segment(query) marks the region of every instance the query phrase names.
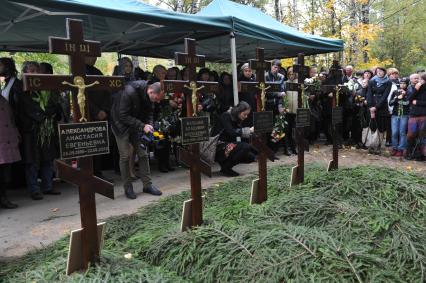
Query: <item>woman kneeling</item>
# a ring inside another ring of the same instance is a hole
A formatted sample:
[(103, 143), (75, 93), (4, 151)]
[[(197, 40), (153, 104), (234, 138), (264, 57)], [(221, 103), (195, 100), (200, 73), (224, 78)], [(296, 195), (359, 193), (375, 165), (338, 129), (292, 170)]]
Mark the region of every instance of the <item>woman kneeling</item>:
[[(257, 151), (248, 143), (248, 139), (253, 132), (253, 127), (242, 127), (242, 122), (249, 116), (251, 109), (248, 103), (242, 101), (236, 106), (221, 114), (217, 126), (216, 134), (220, 133), (216, 154), (215, 161), (219, 163), (221, 167), (220, 171), (223, 175), (231, 177), (240, 175), (232, 169), (235, 165), (242, 163), (250, 163), (256, 160)], [(241, 141), (236, 141), (237, 137), (241, 137)]]

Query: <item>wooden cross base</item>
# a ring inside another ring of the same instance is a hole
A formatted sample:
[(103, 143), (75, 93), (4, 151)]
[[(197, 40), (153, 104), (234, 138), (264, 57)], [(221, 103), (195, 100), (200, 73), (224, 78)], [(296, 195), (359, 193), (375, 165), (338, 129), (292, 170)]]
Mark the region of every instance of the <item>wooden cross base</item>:
[[(85, 269), (82, 267), (83, 261), (83, 256), (82, 252), (83, 248), (82, 233), (83, 229), (81, 228), (71, 232), (69, 244), (69, 248), (67, 262), (66, 271), (66, 275), (71, 275), (73, 272)], [(98, 223), (97, 228), (98, 236), (99, 250), (101, 250), (103, 244), (106, 222), (101, 222), (103, 223)]]
[(298, 152), (297, 165), (292, 168), (291, 178), (290, 183), (290, 187), (291, 187), (295, 186), (304, 182), (304, 159), (305, 143), (305, 139), (304, 135), (305, 129), (304, 127), (296, 127), (295, 132), (296, 130), (296, 136)]
[[(192, 221), (192, 211), (193, 203), (194, 203), (192, 199), (190, 199), (183, 202), (182, 216), (181, 223), (181, 232), (183, 232), (187, 231), (193, 227), (198, 225), (194, 225)], [(205, 196), (203, 196), (201, 197), (202, 201), (202, 207), (204, 207), (205, 200)]]
[[(201, 225), (203, 223), (202, 210), (201, 182), (201, 173), (202, 173), (210, 177), (212, 176), (211, 168), (209, 164), (208, 164), (200, 158), (199, 149), (199, 144), (194, 144), (189, 146), (189, 151), (183, 148), (179, 149), (180, 160), (186, 164), (190, 167), (191, 200), (188, 200), (184, 202), (182, 218), (181, 230), (184, 231), (193, 227)], [(190, 219), (191, 221), (187, 220)]]
[(99, 247), (97, 225), (96, 208), (95, 193), (101, 194), (109, 198), (114, 199), (114, 195), (113, 184), (110, 183), (102, 179), (93, 176), (93, 161), (92, 157), (86, 157), (78, 160), (79, 168), (75, 168), (62, 161), (58, 160), (56, 162), (58, 169), (58, 177), (65, 181), (79, 186), (80, 211), (82, 231), (81, 233), (82, 245), (82, 261), (81, 265), (82, 269), (87, 269), (89, 264), (90, 263), (95, 264), (99, 262)]
[(252, 185), (251, 197), (250, 204), (260, 204), (267, 200), (267, 158), (273, 162), (274, 162), (275, 158), (274, 152), (266, 145), (263, 138), (256, 135), (251, 139), (252, 146), (256, 148), (259, 153), (257, 157), (258, 161), (258, 169), (259, 179), (253, 180)]

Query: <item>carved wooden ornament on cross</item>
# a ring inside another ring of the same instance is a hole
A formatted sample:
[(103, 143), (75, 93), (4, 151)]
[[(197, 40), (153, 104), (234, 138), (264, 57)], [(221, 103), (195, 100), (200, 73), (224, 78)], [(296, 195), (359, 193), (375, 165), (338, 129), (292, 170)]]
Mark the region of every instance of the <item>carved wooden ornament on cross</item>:
[[(41, 90), (62, 91), (72, 91), (72, 108), (74, 122), (85, 122), (91, 119), (87, 116), (89, 107), (86, 96), (85, 89), (90, 87), (93, 90), (103, 90), (116, 91), (124, 87), (124, 78), (119, 76), (100, 76), (86, 75), (85, 57), (97, 57), (101, 56), (100, 42), (84, 40), (83, 35), (83, 24), (81, 20), (71, 19), (67, 19), (66, 24), (67, 38), (49, 37), (49, 51), (53, 54), (64, 54), (69, 56), (69, 62), (71, 75), (25, 74), (23, 77), (25, 91), (37, 91)], [(87, 269), (89, 262), (94, 264), (99, 262), (99, 247), (97, 231), (97, 225), (95, 192), (112, 199), (114, 198), (113, 184), (99, 178), (93, 176), (93, 162), (92, 157), (78, 158), (78, 168), (74, 168), (63, 161), (57, 161), (58, 171), (58, 177), (79, 187), (79, 197), (82, 233), (82, 269)]]
[[(185, 93), (187, 117), (192, 117), (197, 116), (198, 96), (198, 92), (201, 90), (208, 92), (218, 92), (218, 82), (197, 81), (196, 67), (205, 67), (205, 56), (196, 54), (196, 43), (194, 39), (185, 38), (185, 53), (175, 52), (175, 64), (185, 66), (188, 71), (188, 80), (162, 80), (162, 89), (167, 93)], [(181, 161), (188, 165), (190, 169), (191, 201), (190, 200), (191, 210), (190, 223), (182, 224), (182, 230), (201, 225), (203, 221), (202, 212), (201, 179), (201, 173), (211, 177), (211, 166), (200, 158), (199, 143), (189, 145), (189, 150), (180, 147), (179, 152)], [(183, 214), (183, 219), (186, 217)]]

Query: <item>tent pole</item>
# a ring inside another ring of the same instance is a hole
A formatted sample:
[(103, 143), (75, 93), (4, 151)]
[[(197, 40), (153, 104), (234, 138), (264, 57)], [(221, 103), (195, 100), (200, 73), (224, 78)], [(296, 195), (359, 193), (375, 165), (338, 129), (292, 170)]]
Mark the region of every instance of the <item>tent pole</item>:
[(235, 36), (233, 32), (231, 32), (230, 35), (231, 58), (232, 66), (233, 89), (234, 101), (234, 105), (237, 105), (239, 102), (238, 93), (237, 68), (236, 51), (236, 47)]

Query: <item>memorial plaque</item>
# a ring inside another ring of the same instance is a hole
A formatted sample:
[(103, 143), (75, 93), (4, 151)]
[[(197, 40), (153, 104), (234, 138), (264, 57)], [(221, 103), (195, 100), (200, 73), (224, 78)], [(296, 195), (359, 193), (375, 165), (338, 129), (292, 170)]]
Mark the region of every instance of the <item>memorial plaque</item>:
[(209, 117), (187, 117), (185, 118), (181, 118), (182, 132), (182, 144), (185, 145), (194, 144), (206, 141), (209, 141)]
[(257, 133), (271, 133), (273, 129), (274, 124), (273, 121), (273, 112), (271, 111), (264, 111), (260, 112), (254, 112), (253, 114), (253, 118), (254, 132)]
[(99, 121), (97, 122), (76, 123), (68, 124), (59, 124), (58, 127), (59, 131), (60, 153), (61, 159), (66, 159), (83, 157), (106, 154), (109, 154), (109, 145), (108, 122), (104, 121)]
[(298, 108), (296, 114), (296, 127), (309, 127), (310, 125), (310, 110), (306, 108)]
[(335, 126), (343, 123), (343, 108), (341, 107), (337, 107), (332, 109), (332, 125)]

